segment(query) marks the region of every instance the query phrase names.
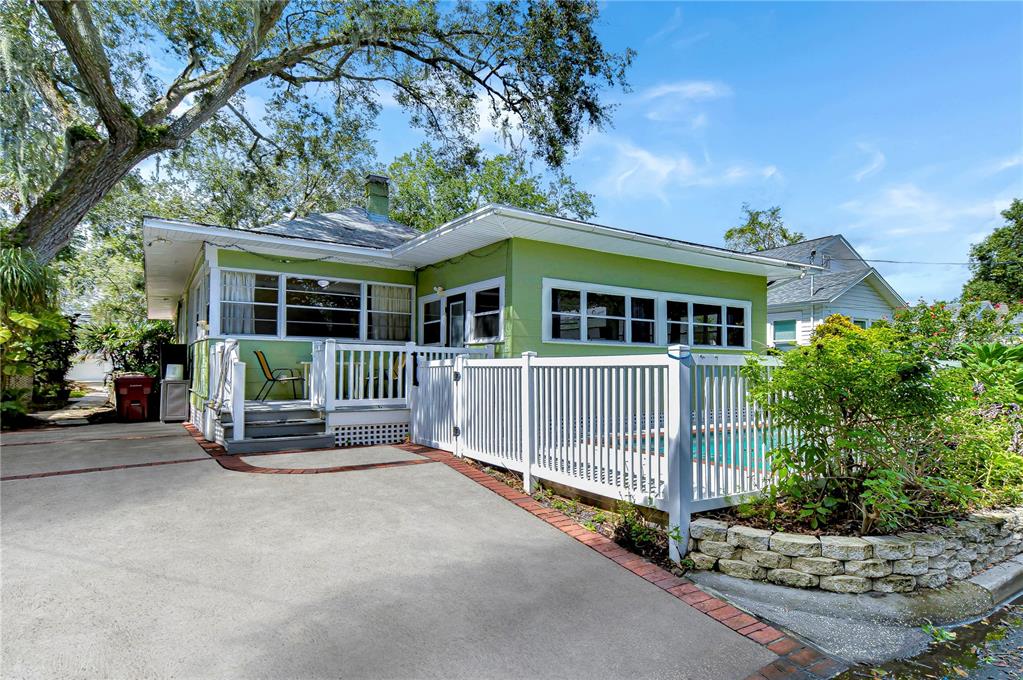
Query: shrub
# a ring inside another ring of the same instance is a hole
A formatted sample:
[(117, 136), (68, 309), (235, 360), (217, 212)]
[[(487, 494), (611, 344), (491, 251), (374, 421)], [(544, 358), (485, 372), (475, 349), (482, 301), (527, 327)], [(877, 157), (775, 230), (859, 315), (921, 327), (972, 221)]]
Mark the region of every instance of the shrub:
[(159, 371), (159, 349), (160, 345), (174, 341), (174, 330), (172, 325), (165, 321), (145, 321), (138, 322), (95, 324), (83, 327), (80, 340), (82, 348), (91, 353), (100, 353), (109, 358), (115, 371), (128, 372), (137, 372), (156, 377)]
[(12, 386), (10, 378), (14, 376), (34, 376), (37, 387), (37, 396), (43, 399), (66, 399), (65, 375), (75, 350), (70, 320), (60, 313), (56, 294), (57, 280), (52, 269), (38, 260), (31, 251), (13, 247), (0, 247), (0, 287), (4, 291), (0, 301), (0, 364), (2, 368), (2, 393), (0, 397), (0, 410), (7, 417), (24, 413), (28, 402), (28, 389)]
[(896, 530), (964, 508), (975, 497), (970, 486), (945, 475), (945, 461), (950, 452), (943, 427), (945, 417), (957, 407), (955, 395), (927, 348), (902, 337), (899, 332), (883, 323), (865, 330), (854, 326), (843, 317), (833, 316), (814, 332), (811, 344), (783, 354), (782, 365), (770, 371), (754, 357), (743, 371), (753, 397), (770, 414), (776, 427), (791, 428), (799, 432), (799, 447), (780, 446), (769, 453), (774, 479), (766, 491), (768, 502), (785, 502), (796, 513), (795, 521), (813, 527), (854, 522), (859, 533)]

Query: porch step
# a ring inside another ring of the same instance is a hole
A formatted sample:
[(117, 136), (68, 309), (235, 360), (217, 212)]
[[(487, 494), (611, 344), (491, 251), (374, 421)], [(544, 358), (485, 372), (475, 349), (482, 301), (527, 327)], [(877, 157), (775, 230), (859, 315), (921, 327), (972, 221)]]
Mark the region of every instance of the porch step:
[(335, 446), (335, 438), (333, 434), (322, 433), (318, 434), (307, 434), (248, 438), (238, 441), (227, 440), (224, 445), (228, 453), (234, 455), (243, 455), (247, 453), (260, 453), (278, 451), (329, 448)]
[[(290, 418), (275, 420), (263, 420), (252, 421), (246, 420), (245, 429), (245, 438), (260, 438), (306, 434), (323, 434), (325, 430), (325, 423), (323, 418)], [(234, 428), (233, 423), (228, 421), (223, 424), (225, 437), (230, 438), (233, 434)]]
[[(307, 406), (284, 409), (272, 409), (259, 410), (253, 409), (246, 405), (245, 414), (245, 424), (260, 423), (287, 422), (298, 420), (318, 420), (322, 422), (322, 413)], [(220, 416), (221, 420), (225, 425), (232, 422), (230, 411), (225, 411)]]

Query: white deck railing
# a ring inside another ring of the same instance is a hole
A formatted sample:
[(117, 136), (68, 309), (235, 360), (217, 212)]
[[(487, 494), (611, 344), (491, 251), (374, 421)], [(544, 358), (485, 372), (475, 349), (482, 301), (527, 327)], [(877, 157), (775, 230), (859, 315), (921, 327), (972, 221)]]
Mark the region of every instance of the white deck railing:
[(404, 345), (386, 344), (340, 343), (330, 339), (313, 343), (313, 356), (309, 377), (309, 390), (311, 405), (329, 411), (345, 407), (366, 407), (387, 406), (403, 408), (408, 406), (411, 387), (414, 381), (414, 367), (416, 362), (447, 357), (466, 355), (485, 357), (492, 356), (493, 348), (448, 348), (417, 345), (411, 342)]
[(746, 357), (714, 355), (690, 356), (685, 347), (672, 347), (667, 354), (577, 358), (540, 358), (528, 352), (518, 359), (476, 359), (464, 357), (421, 363), (412, 415), (412, 437), (415, 441), (522, 473), (525, 487), (532, 492), (535, 477), (608, 497), (625, 499), (667, 511), (670, 523), (686, 533), (689, 513), (733, 504), (762, 487), (768, 476), (767, 452), (781, 441), (793, 441), (793, 433), (776, 431), (748, 397), (740, 369)]
[(210, 347), (210, 358), (209, 362), (210, 378), (209, 397), (204, 435), (209, 440), (215, 439), (214, 424), (215, 415), (225, 412), (230, 412), (232, 420), (232, 440), (244, 439), (245, 429), (245, 420), (244, 416), (246, 364), (240, 360), (239, 345), (237, 339), (227, 339), (213, 343)]

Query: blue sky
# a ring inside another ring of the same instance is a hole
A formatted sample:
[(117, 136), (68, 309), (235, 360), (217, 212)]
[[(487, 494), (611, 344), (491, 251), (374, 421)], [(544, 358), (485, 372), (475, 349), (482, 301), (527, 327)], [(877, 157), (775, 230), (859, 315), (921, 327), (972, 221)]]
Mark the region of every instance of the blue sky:
[[(599, 222), (708, 244), (721, 244), (724, 230), (738, 221), (744, 200), (756, 207), (781, 206), (786, 223), (811, 237), (840, 232), (847, 236), (864, 257), (890, 260), (965, 261), (969, 246), (1002, 222), (998, 214), (1023, 187), (1023, 3), (635, 3), (613, 2), (603, 6), (600, 31), (607, 46), (617, 49), (631, 47), (638, 52), (630, 77), (633, 92), (610, 94), (618, 104), (613, 129), (590, 134), (568, 170), (582, 188), (595, 194)], [(968, 274), (967, 267), (875, 264), (907, 300), (955, 297)], [(383, 160), (411, 148), (419, 138), (405, 126), (400, 110), (387, 109), (381, 118), (377, 150)]]
[[(609, 49), (638, 51), (629, 78), (633, 91), (606, 94), (617, 105), (613, 128), (589, 133), (567, 169), (581, 188), (595, 194), (598, 223), (715, 245), (723, 244), (723, 231), (739, 222), (743, 201), (761, 209), (779, 204), (787, 225), (812, 237), (842, 232), (864, 257), (879, 260), (965, 262), (969, 247), (1003, 222), (998, 213), (1023, 192), (1023, 3), (731, 3), (611, 2), (603, 4), (599, 32)], [(967, 266), (876, 263), (876, 267), (908, 301), (955, 298), (969, 274)], [(382, 164), (417, 145), (423, 139), (394, 104), (384, 106), (377, 125), (377, 153)], [(246, 91), (249, 113), (257, 114), (265, 91), (258, 85)], [(491, 131), (481, 130), (481, 140), (491, 152), (501, 148)]]

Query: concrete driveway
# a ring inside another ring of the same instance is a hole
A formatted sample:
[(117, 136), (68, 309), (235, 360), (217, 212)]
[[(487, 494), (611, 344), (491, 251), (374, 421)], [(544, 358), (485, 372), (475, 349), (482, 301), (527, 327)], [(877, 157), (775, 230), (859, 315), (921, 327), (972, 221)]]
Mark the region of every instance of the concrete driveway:
[[(1, 493), (2, 677), (207, 678), (744, 678), (777, 657), (441, 463), (417, 464), (329, 474), (249, 474), (225, 470), (206, 456), (180, 425), (105, 425), (4, 435), (0, 463), (2, 477), (146, 463), (163, 464), (2, 481)], [(248, 458), (252, 465), (319, 466), (406, 460), (413, 455), (390, 447)]]

